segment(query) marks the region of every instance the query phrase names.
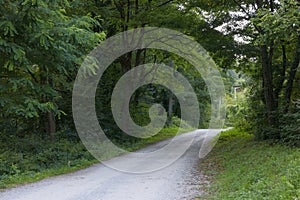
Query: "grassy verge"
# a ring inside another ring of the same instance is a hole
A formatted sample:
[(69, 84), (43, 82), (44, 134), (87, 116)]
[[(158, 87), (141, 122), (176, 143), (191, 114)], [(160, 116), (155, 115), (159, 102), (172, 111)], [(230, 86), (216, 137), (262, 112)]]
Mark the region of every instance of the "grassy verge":
[[(56, 142), (50, 142), (44, 138), (43, 139), (35, 135), (18, 138), (0, 138), (0, 190), (22, 184), (34, 182), (48, 177), (72, 172), (92, 165), (98, 162), (85, 148), (77, 138), (73, 138), (59, 137)], [(122, 147), (129, 151), (133, 151), (139, 149), (155, 142), (175, 136), (179, 128), (174, 126), (162, 129), (159, 133), (152, 137), (138, 141), (139, 142), (123, 144)], [(186, 129), (181, 132), (187, 132), (192, 129)]]
[(41, 180), (45, 178), (54, 176), (73, 172), (78, 170), (83, 169), (97, 163), (99, 161), (95, 160), (88, 160), (82, 159), (84, 160), (76, 160), (76, 162), (81, 163), (74, 166), (69, 166), (67, 165), (63, 166), (44, 169), (39, 172), (35, 172), (31, 171), (27, 172), (19, 173), (12, 175), (4, 175), (4, 179), (3, 177), (1, 181), (0, 179), (0, 190), (2, 190), (8, 188), (16, 187), (16, 186), (28, 183), (32, 183)]
[(300, 148), (292, 148), (277, 144), (273, 144), (266, 142), (255, 142), (252, 136), (236, 129), (232, 129), (221, 134), (219, 141), (207, 158), (202, 161), (201, 165), (201, 169), (210, 177), (212, 184), (208, 190), (208, 195), (200, 198), (201, 199), (249, 199), (253, 200), (270, 199), (276, 199), (293, 200), (300, 199)]
[(79, 169), (84, 168), (93, 164), (97, 161), (89, 154), (81, 143), (81, 142), (73, 138), (61, 138), (59, 134), (57, 141), (53, 142), (35, 135), (27, 135), (29, 136), (7, 138), (3, 137), (0, 137), (0, 189), (11, 187), (20, 184), (34, 182), (47, 177), (75, 171)]

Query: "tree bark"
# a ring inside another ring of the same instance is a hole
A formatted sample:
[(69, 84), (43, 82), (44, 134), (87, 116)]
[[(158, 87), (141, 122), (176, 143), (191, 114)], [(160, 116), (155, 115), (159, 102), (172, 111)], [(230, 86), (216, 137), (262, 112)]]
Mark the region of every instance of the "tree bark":
[(271, 126), (275, 125), (274, 123), (275, 121), (274, 114), (273, 112), (275, 107), (274, 100), (272, 77), (272, 68), (270, 59), (273, 59), (268, 56), (268, 50), (266, 45), (262, 45), (264, 46), (261, 46), (261, 56), (262, 62), (263, 78), (263, 82), (264, 96), (266, 107), (268, 120), (268, 124)]
[(286, 87), (285, 98), (285, 105), (286, 105), (284, 110), (286, 114), (288, 112), (291, 100), (292, 93), (294, 80), (295, 80), (297, 70), (299, 66), (300, 58), (300, 36), (298, 36), (297, 41), (297, 43), (294, 57), (293, 61), (289, 75), (289, 76)]
[(47, 115), (47, 131), (50, 136), (51, 140), (53, 141), (55, 136), (56, 128), (55, 116), (54, 116), (53, 112), (48, 112)]
[(286, 77), (285, 73), (286, 73), (287, 64), (287, 60), (286, 51), (285, 45), (282, 45), (281, 50), (282, 48), (282, 68), (281, 68), (279, 73), (278, 76), (279, 74), (279, 79), (277, 85), (277, 86), (274, 93), (275, 101), (275, 105), (277, 109), (279, 106), (279, 96), (283, 88), (284, 81)]
[(168, 124), (171, 125), (172, 125), (172, 121), (173, 107), (173, 102), (174, 102), (172, 93), (170, 93), (169, 98), (168, 113)]

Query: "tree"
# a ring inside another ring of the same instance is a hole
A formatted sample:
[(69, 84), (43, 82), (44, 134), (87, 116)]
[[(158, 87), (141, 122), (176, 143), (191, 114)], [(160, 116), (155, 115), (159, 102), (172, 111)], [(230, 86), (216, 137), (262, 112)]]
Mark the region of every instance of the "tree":
[(292, 94), (298, 94), (298, 89), (295, 85), (299, 63), (299, 49), (300, 21), (299, 2), (294, 0), (277, 1), (271, 0), (266, 1), (260, 0), (247, 0), (239, 1), (233, 0), (227, 1), (223, 1), (195, 0), (197, 1), (190, 1), (189, 5), (207, 20), (216, 29), (221, 30), (221, 34), (225, 35), (230, 38), (235, 38), (236, 44), (231, 42), (231, 46), (235, 46), (234, 57), (224, 53), (225, 57), (233, 57), (238, 64), (226, 65), (229, 67), (241, 71), (251, 77), (255, 85), (250, 89), (253, 107), (251, 120), (254, 122), (253, 127), (259, 138), (281, 138), (280, 127), (280, 122), (284, 115), (293, 109), (292, 102), (300, 97)]
[(53, 140), (56, 129), (56, 121), (64, 112), (58, 107), (59, 103), (66, 92), (71, 90), (71, 83), (75, 77), (79, 65), (84, 55), (102, 39), (104, 35), (100, 33), (96, 33), (92, 32), (93, 28), (97, 25), (96, 21), (86, 15), (82, 17), (69, 15), (64, 8), (71, 6), (67, 0), (57, 1), (27, 0), (17, 1), (9, 0), (0, 3), (1, 18), (0, 27), (0, 40), (1, 90), (1, 110), (3, 110), (1, 121), (8, 125), (11, 120), (15, 121), (14, 127), (18, 129), (38, 129), (41, 131), (46, 130)]

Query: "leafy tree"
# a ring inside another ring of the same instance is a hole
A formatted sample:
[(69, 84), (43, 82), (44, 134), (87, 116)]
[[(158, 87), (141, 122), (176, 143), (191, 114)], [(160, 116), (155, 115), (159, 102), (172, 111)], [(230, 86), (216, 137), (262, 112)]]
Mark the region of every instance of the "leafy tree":
[(96, 33), (92, 32), (93, 28), (97, 25), (96, 21), (87, 16), (79, 17), (67, 13), (65, 9), (71, 6), (67, 0), (55, 1), (29, 0), (16, 1), (11, 0), (0, 2), (0, 52), (1, 56), (0, 60), (1, 70), (1, 98), (0, 102), (2, 113), (1, 124), (8, 124), (13, 121), (12, 127), (6, 127), (8, 131), (13, 127), (19, 131), (39, 129), (41, 131), (46, 130), (53, 139), (56, 129), (56, 122), (64, 112), (59, 106), (61, 101), (72, 98), (65, 93), (70, 94), (71, 84), (77, 72), (78, 67), (84, 55), (102, 39), (104, 35), (100, 33)]
[[(192, 10), (196, 10), (211, 26), (221, 31), (221, 34), (225, 35), (229, 38), (235, 38), (236, 42), (235, 44), (230, 39), (228, 47), (233, 46), (233, 56), (228, 52), (223, 54), (225, 57), (234, 59), (236, 63), (232, 63), (226, 67), (233, 68), (247, 74), (252, 80), (248, 83), (254, 85), (249, 87), (249, 95), (251, 98), (251, 105), (252, 109), (249, 114), (253, 129), (258, 138), (266, 139), (267, 138), (279, 138), (284, 137), (281, 133), (280, 122), (284, 115), (289, 112), (295, 112), (293, 101), (299, 99), (299, 89), (297, 86), (297, 70), (299, 67), (299, 49), (300, 21), (299, 2), (294, 0), (277, 1), (271, 0), (266, 1), (260, 0), (251, 0), (235, 1), (237, 0), (223, 1), (195, 0), (188, 3)], [(223, 57), (217, 56), (217, 60)]]

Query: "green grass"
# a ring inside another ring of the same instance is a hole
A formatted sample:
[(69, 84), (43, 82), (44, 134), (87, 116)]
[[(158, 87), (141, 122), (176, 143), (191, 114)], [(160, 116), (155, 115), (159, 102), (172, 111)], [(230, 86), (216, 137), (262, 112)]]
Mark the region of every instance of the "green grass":
[[(99, 162), (94, 158), (91, 155), (84, 147), (81, 142), (76, 139), (58, 138), (56, 142), (51, 142), (34, 135), (19, 138), (12, 137), (10, 138), (4, 137), (0, 139), (0, 189), (3, 189), (13, 187), (22, 184), (34, 182), (49, 177), (72, 172), (92, 165)], [(179, 127), (174, 126), (162, 129), (159, 133), (152, 137), (133, 143), (125, 143), (121, 146), (128, 151), (134, 151), (161, 140), (176, 136)], [(193, 130), (188, 128), (180, 132), (187, 132)], [(108, 155), (108, 159), (117, 155)]]
[(29, 183), (35, 182), (46, 178), (54, 176), (73, 172), (78, 170), (83, 169), (97, 163), (99, 161), (95, 160), (88, 160), (82, 159), (84, 160), (78, 160), (75, 162), (81, 163), (74, 166), (68, 166), (68, 165), (41, 170), (40, 172), (36, 172), (30, 171), (28, 172), (18, 173), (14, 175), (6, 176), (0, 180), (0, 190), (3, 189), (14, 187), (24, 184)]
[(200, 199), (248, 199), (255, 200), (270, 199), (295, 200), (300, 199), (300, 148), (291, 148), (283, 145), (273, 144), (270, 142), (259, 142), (254, 140), (252, 136), (236, 129), (232, 129), (221, 134), (219, 141), (207, 158), (203, 160), (200, 166), (203, 171), (209, 176), (212, 183), (208, 189), (208, 195)]

